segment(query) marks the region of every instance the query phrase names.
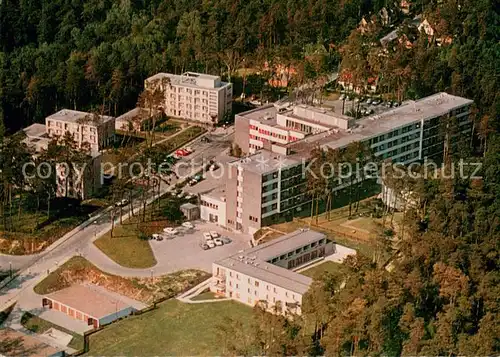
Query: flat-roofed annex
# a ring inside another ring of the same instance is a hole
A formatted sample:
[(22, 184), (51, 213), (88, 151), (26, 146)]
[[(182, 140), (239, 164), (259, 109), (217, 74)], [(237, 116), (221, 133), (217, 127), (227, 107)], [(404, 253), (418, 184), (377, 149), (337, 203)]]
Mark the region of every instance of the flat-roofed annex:
[(216, 264), (269, 283), (300, 294), (304, 294), (308, 290), (313, 279), (290, 270), (275, 265), (269, 262), (274, 258), (283, 255), (322, 239), (326, 239), (326, 236), (322, 233), (310, 230), (298, 230), (266, 243), (254, 247), (215, 262)]
[(89, 285), (77, 284), (47, 295), (45, 297), (56, 302), (58, 302), (94, 318), (100, 319), (127, 308), (134, 304), (125, 297), (107, 290), (98, 286), (87, 284)]
[[(92, 113), (84, 112), (68, 109), (63, 109), (51, 115), (46, 118), (48, 120), (62, 121), (71, 123), (75, 123), (84, 122), (90, 124), (92, 123), (94, 116)], [(113, 119), (113, 117), (102, 115), (98, 115), (99, 120), (99, 124), (107, 122)]]

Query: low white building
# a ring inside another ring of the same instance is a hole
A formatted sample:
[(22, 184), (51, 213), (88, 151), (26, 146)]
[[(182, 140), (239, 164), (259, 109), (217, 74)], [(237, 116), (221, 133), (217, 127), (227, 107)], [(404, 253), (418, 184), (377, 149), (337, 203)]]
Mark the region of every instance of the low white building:
[(323, 233), (310, 230), (299, 230), (279, 238), (228, 257), (213, 263), (213, 275), (214, 283), (211, 287), (212, 292), (235, 300), (251, 306), (261, 304), (271, 311), (279, 309), (281, 313), (287, 313), (302, 314), (302, 299), (312, 282), (311, 278), (292, 271), (323, 258), (336, 252), (336, 244), (328, 239)]
[(226, 226), (226, 208), (225, 185), (217, 188), (210, 192), (200, 195), (200, 218), (208, 222), (215, 223), (221, 226)]

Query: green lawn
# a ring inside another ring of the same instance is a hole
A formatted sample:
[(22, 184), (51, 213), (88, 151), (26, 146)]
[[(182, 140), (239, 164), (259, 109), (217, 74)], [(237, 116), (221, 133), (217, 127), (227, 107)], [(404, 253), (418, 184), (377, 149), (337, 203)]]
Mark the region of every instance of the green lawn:
[(128, 221), (121, 225), (115, 226), (112, 238), (110, 231), (93, 243), (104, 253), (115, 262), (122, 266), (132, 268), (149, 268), (155, 266), (157, 262), (154, 255), (148, 240), (139, 239), (140, 232), (136, 224)]
[(79, 350), (83, 348), (83, 336), (77, 334), (64, 328), (54, 324), (50, 322), (35, 316), (28, 312), (26, 312), (21, 319), (21, 324), (27, 329), (35, 333), (42, 334), (51, 328), (54, 328), (61, 331), (69, 334), (73, 336), (73, 338), (68, 345), (70, 347), (74, 349)]
[(197, 126), (191, 126), (179, 134), (174, 136), (163, 143), (158, 145), (166, 152), (170, 152), (175, 150), (204, 133), (206, 131), (204, 128)]
[(330, 261), (326, 261), (323, 263), (318, 265), (304, 271), (300, 274), (313, 278), (318, 278), (326, 272), (333, 273), (331, 274), (343, 276), (346, 272), (346, 268), (341, 264)]
[(90, 349), (87, 355), (138, 355), (218, 355), (222, 354), (223, 347), (217, 337), (217, 326), (225, 323), (225, 319), (229, 317), (242, 321), (247, 327), (252, 315), (252, 309), (242, 304), (230, 301), (202, 304), (185, 304), (177, 300), (170, 300), (158, 305), (158, 309), (139, 316), (131, 317), (109, 326), (90, 337)]

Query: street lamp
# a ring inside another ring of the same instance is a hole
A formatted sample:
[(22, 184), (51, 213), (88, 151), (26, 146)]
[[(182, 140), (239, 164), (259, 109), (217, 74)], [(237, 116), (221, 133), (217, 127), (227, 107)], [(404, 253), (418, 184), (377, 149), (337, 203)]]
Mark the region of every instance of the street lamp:
[(9, 262), (9, 274), (11, 280), (12, 278), (12, 262)]
[(97, 221), (95, 221), (93, 222), (94, 228), (94, 237), (96, 237), (97, 233)]

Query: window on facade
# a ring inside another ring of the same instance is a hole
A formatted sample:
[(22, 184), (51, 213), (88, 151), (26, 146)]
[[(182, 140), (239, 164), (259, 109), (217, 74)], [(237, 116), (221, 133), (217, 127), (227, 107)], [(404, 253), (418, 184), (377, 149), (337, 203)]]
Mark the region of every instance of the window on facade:
[(275, 293), (277, 293), (277, 290), (275, 286), (273, 289), (274, 294)]
[(259, 282), (257, 281), (255, 281), (255, 286), (258, 287), (259, 287)]

